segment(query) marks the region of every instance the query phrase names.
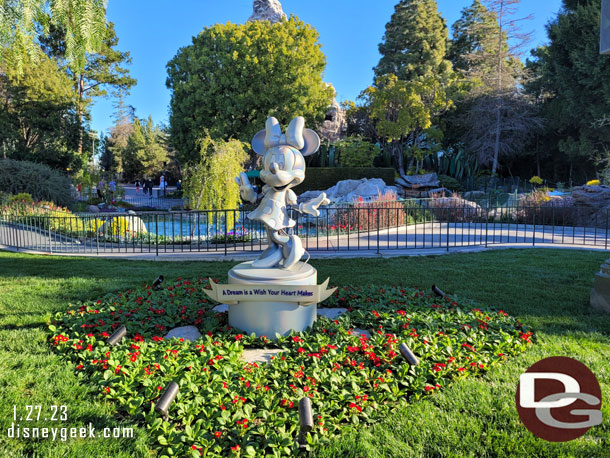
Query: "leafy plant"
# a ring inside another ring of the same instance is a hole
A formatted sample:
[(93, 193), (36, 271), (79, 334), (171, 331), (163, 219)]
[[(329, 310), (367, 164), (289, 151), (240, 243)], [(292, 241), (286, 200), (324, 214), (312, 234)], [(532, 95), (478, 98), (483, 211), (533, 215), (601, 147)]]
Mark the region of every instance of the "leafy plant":
[[(64, 313), (57, 314), (49, 327), (51, 346), (81, 373), (83, 382), (92, 384), (102, 397), (116, 404), (123, 414), (143, 425), (157, 436), (156, 454), (218, 457), (232, 454), (250, 456), (292, 456), (301, 453), (295, 441), (298, 431), (298, 401), (309, 396), (315, 409), (315, 428), (306, 435), (307, 449), (320, 447), (332, 440), (346, 424), (371, 424), (384, 417), (399, 403), (412, 402), (431, 395), (456, 380), (479, 375), (525, 349), (533, 339), (533, 333), (503, 311), (487, 309), (457, 297), (443, 299), (429, 296), (418, 290), (395, 287), (342, 287), (324, 304), (329, 307), (344, 307), (349, 311), (336, 319), (320, 318), (309, 331), (275, 338), (248, 336), (227, 325), (227, 314), (216, 312), (204, 293), (208, 283), (202, 279), (186, 280), (179, 278), (157, 291), (149, 285), (107, 295), (97, 300), (71, 304)], [(152, 410), (164, 388), (171, 380), (180, 385), (180, 393), (169, 409), (169, 421), (165, 421)], [(277, 348), (283, 351), (268, 364), (247, 363), (239, 358), (245, 348)], [(163, 337), (170, 328), (187, 324), (197, 326), (203, 336), (193, 342)], [(411, 366), (400, 357), (398, 347), (404, 341), (420, 359), (419, 365)], [(105, 339), (121, 325), (127, 326), (128, 336), (116, 346), (110, 348)], [(368, 330), (371, 337), (355, 332), (357, 328)]]
[(349, 167), (371, 167), (375, 158), (382, 152), (378, 145), (374, 144), (359, 137), (350, 137), (336, 143), (336, 147), (339, 153), (339, 160), (342, 166)]

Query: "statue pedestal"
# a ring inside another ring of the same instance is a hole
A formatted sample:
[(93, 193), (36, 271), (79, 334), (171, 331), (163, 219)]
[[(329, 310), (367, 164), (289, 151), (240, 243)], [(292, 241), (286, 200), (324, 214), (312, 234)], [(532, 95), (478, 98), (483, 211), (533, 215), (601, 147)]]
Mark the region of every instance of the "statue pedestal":
[[(254, 333), (258, 336), (266, 336), (273, 339), (276, 333), (286, 335), (292, 330), (299, 332), (312, 326), (317, 316), (317, 304), (304, 306), (294, 302), (282, 302), (243, 301), (238, 304), (228, 304), (229, 325), (242, 330), (248, 334)], [(308, 264), (300, 262), (288, 270), (278, 268), (264, 269), (252, 268), (252, 261), (239, 264), (228, 272), (228, 284), (254, 285), (263, 288), (267, 285), (294, 286), (308, 286), (317, 284), (317, 270)]]

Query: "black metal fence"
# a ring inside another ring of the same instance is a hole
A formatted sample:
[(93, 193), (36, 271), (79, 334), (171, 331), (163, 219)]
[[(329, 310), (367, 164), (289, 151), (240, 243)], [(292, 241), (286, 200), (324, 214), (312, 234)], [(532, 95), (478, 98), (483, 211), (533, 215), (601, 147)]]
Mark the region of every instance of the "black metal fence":
[[(382, 202), (320, 208), (321, 216), (314, 218), (294, 212), (292, 216), (296, 223), (289, 231), (299, 235), (308, 251), (372, 250), (378, 252), (389, 250), (420, 249), (448, 249), (464, 247), (500, 245), (570, 245), (608, 249), (610, 210), (595, 211), (587, 207), (525, 206), (503, 207), (482, 207), (475, 204), (456, 206), (443, 204), (441, 200), (411, 200), (399, 202)], [(24, 212), (0, 213), (0, 245), (21, 249), (49, 253), (139, 253), (214, 252), (225, 253), (263, 250), (267, 247), (266, 232), (261, 223), (247, 219), (247, 209), (200, 211), (81, 214), (77, 215), (31, 214)]]

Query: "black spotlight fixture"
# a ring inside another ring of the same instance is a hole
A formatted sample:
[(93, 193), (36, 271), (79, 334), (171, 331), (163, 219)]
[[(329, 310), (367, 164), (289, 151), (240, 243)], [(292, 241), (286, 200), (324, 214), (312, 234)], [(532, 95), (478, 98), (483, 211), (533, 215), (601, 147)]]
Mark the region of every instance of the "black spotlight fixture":
[(160, 289), (161, 285), (162, 284), (164, 280), (164, 276), (163, 275), (159, 275), (153, 282), (152, 286), (154, 290), (156, 290)]
[(419, 359), (417, 357), (405, 343), (402, 343), (399, 348), (399, 350), (402, 356), (411, 366), (415, 366), (419, 363)]
[(120, 342), (126, 334), (127, 332), (126, 328), (123, 324), (108, 338), (107, 342), (110, 346), (114, 346)]
[(167, 422), (169, 407), (176, 397), (179, 391), (179, 387), (176, 382), (172, 381), (167, 386), (165, 390), (157, 402), (155, 406), (155, 411), (161, 414)]
[(300, 431), (298, 441), (300, 449), (306, 447), (306, 434), (312, 430), (314, 426), (312, 408), (310, 398), (304, 396), (299, 402), (299, 413)]
[(432, 285), (432, 291), (436, 296), (445, 298), (447, 297), (445, 293), (439, 288), (435, 285)]

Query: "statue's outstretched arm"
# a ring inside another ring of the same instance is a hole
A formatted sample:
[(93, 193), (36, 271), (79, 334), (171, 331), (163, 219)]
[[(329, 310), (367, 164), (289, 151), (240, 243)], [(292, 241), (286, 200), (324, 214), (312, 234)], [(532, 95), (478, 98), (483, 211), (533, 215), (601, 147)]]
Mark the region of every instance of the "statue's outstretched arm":
[(239, 187), (240, 193), (242, 200), (252, 203), (256, 202), (258, 196), (255, 190), (250, 183), (247, 175), (242, 171), (239, 176), (234, 178)]

